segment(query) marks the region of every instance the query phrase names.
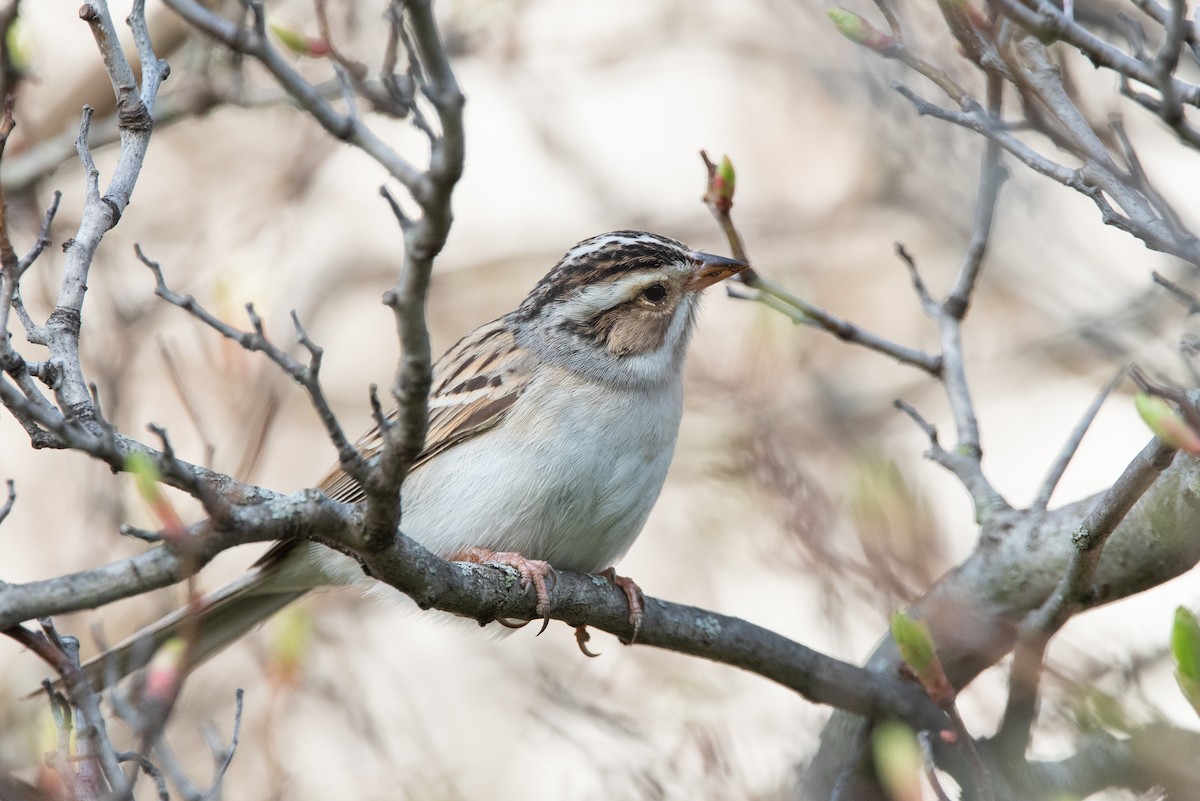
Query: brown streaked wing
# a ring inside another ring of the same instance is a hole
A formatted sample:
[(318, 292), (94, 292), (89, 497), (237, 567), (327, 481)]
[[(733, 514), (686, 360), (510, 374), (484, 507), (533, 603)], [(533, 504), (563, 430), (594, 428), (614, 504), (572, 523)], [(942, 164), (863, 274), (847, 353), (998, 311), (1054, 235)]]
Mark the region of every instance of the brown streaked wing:
[[(478, 328), (463, 338), (441, 357), (434, 366), (425, 446), (411, 468), (416, 469), (429, 459), (455, 445), (498, 424), (526, 387), (530, 376), (521, 363), (525, 354), (517, 345), (511, 329), (502, 318)], [(353, 503), (363, 500), (364, 494), (359, 484), (336, 465), (318, 485), (329, 497), (340, 502)], [(373, 457), (380, 448), (379, 431), (376, 425), (356, 443), (356, 448), (368, 458)]]

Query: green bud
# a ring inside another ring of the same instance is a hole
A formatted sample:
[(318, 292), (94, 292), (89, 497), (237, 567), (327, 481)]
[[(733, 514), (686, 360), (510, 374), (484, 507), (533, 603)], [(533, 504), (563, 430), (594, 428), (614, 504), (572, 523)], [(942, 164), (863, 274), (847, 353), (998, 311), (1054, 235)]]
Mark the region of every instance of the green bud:
[(902, 612), (896, 612), (891, 619), (891, 633), (899, 649), (901, 657), (911, 670), (919, 676), (927, 669), (934, 658), (934, 645), (928, 629), (924, 623), (914, 619)]
[(188, 650), (188, 643), (180, 637), (173, 637), (165, 642), (156, 653), (147, 667), (143, 692), (144, 699), (151, 702), (165, 704), (173, 703), (185, 674), (185, 663)]
[(1176, 678), (1182, 692), (1191, 705), (1200, 713), (1200, 623), (1194, 613), (1181, 606), (1176, 609), (1171, 637), (1171, 648), (1176, 664)]
[(284, 47), (296, 54), (315, 58), (327, 56), (332, 52), (329, 43), (322, 39), (308, 36), (294, 29), (275, 22), (269, 22), (268, 27)]
[(826, 9), (827, 15), (834, 25), (838, 32), (854, 43), (867, 47), (885, 57), (891, 57), (899, 44), (894, 38), (884, 33), (876, 28), (864, 18), (847, 10), (839, 8)]
[(155, 462), (146, 454), (139, 452), (133, 452), (126, 457), (124, 469), (134, 477), (138, 492), (147, 503), (151, 505), (158, 503), (161, 497), (161, 493), (158, 483), (161, 479), (161, 475)]
[(913, 731), (903, 723), (889, 721), (877, 725), (872, 732), (872, 751), (878, 776), (886, 792), (887, 797), (896, 801), (918, 801), (923, 798), (921, 779), (925, 763)]
[(19, 14), (9, 27), (7, 32), (6, 43), (10, 61), (16, 69), (23, 71), (29, 68), (31, 59), (30, 52), (30, 37), (22, 18)]
[(1135, 397), (1135, 406), (1141, 418), (1161, 442), (1169, 446), (1183, 450), (1194, 455), (1200, 454), (1200, 436), (1188, 424), (1171, 404), (1163, 398), (1139, 392)]
[(294, 684), (311, 646), (313, 628), (311, 612), (305, 606), (289, 606), (284, 612), (277, 616), (273, 622), (269, 644), (269, 657), (268, 672), (279, 684), (288, 685)]
[(717, 166), (714, 178), (714, 188), (718, 196), (723, 198), (732, 199), (734, 192), (736, 180), (736, 176), (734, 168), (730, 159), (727, 155), (723, 155), (720, 162)]

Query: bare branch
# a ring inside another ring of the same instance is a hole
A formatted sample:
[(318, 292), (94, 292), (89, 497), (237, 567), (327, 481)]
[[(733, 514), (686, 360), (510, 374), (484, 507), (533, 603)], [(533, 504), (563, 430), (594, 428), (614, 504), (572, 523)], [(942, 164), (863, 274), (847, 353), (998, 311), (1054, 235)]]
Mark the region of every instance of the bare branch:
[[(893, 88), (912, 103), (918, 113), (949, 122), (982, 135), (995, 142), (1032, 170), (1088, 197), (1100, 209), (1103, 222), (1131, 234), (1144, 242), (1150, 248), (1182, 258), (1190, 263), (1200, 265), (1200, 249), (1193, 240), (1181, 244), (1166, 230), (1161, 220), (1135, 219), (1116, 210), (1106, 197), (1100, 183), (1115, 185), (1115, 179), (1093, 164), (1087, 164), (1077, 169), (1068, 168), (1045, 157), (1007, 131), (1002, 123), (981, 110), (963, 112), (942, 108), (928, 102), (901, 84), (894, 84)], [(1126, 189), (1118, 194), (1129, 197)]]
[(452, 218), (449, 199), (462, 173), (465, 145), (462, 110), (465, 100), (455, 77), (433, 16), (430, 0), (394, 0), (390, 20), (403, 41), (406, 21), (412, 37), (410, 52), (422, 68), (417, 74), (418, 87), (437, 112), (441, 130), (440, 136), (425, 128), (430, 144), (430, 161), (419, 190), (412, 193), (423, 213), (418, 221), (404, 228), (405, 262), (399, 281), (383, 295), (385, 304), (392, 308), (402, 351), (392, 392), (398, 403), (396, 426), (381, 431), (385, 444), (367, 487), (366, 546), (384, 547), (401, 521), (399, 486), (424, 444), (428, 416), (427, 405), (431, 381), (432, 359), (424, 309), (434, 260), (445, 244)]
[[(862, 346), (919, 369), (935, 377), (940, 375), (942, 363), (940, 358), (893, 342), (833, 314), (789, 292), (780, 285), (764, 277), (751, 266), (736, 277), (749, 291), (731, 286), (726, 289), (731, 297), (759, 302), (792, 319), (795, 323), (808, 325), (821, 329), (843, 341)], [(722, 198), (713, 190), (717, 166), (702, 149), (700, 154), (708, 175), (708, 188), (702, 199), (727, 238), (733, 257), (750, 264), (743, 239), (731, 217), (732, 197)]]
[(1055, 461), (1046, 474), (1030, 507), (1034, 510), (1046, 510), (1053, 492), (1104, 402), (1111, 393), (1123, 381), (1127, 374), (1127, 368), (1123, 366), (1093, 400), (1068, 438)]
[[(946, 311), (953, 317), (961, 321), (966, 316), (989, 244), (999, 193), (1009, 174), (1000, 159), (1000, 147), (994, 140), (985, 140), (980, 170), (980, 180), (970, 240), (960, 263), (957, 279), (945, 302)], [(1000, 118), (1003, 91), (1000, 75), (990, 72), (987, 77), (988, 113), (993, 118)]]
[(1153, 282), (1164, 288), (1174, 297), (1187, 307), (1187, 314), (1192, 315), (1200, 313), (1200, 299), (1195, 294), (1155, 271), (1151, 273)]
[(323, 352), (308, 336), (294, 311), (292, 317), (298, 342), (311, 354), (309, 364), (305, 366), (269, 341), (266, 336), (262, 321), (250, 304), (246, 307), (254, 332), (243, 332), (225, 323), (204, 308), (191, 295), (178, 295), (167, 286), (160, 264), (147, 258), (139, 245), (135, 245), (135, 254), (152, 272), (156, 281), (155, 294), (172, 304), (185, 310), (212, 329), (247, 350), (261, 352), (304, 388), (327, 433), (337, 450), (340, 464), (346, 472), (360, 482), (365, 481), (367, 462), (348, 439), (330, 406), (319, 379), (319, 374)]
[[(929, 454), (939, 463), (951, 470), (969, 492), (975, 504), (977, 520), (987, 514), (1008, 509), (1009, 505), (983, 473), (979, 427), (965, 372), (965, 359), (961, 337), (961, 319), (957, 315), (960, 311), (965, 313), (965, 308), (957, 299), (938, 304), (926, 287), (913, 258), (901, 244), (897, 242), (896, 251), (908, 269), (916, 293), (924, 311), (937, 325), (941, 344), (943, 369), (940, 375), (955, 422), (957, 443), (950, 454), (938, 447)], [(972, 267), (969, 260), (967, 266), (968, 271), (978, 270), (978, 265)]]
[[(143, 94), (139, 95), (132, 71), (119, 44), (106, 3), (95, 0), (81, 7), (80, 16), (89, 23), (117, 96), (119, 124), (123, 133), (122, 144), (110, 182), (104, 196), (100, 196), (98, 175), (87, 144), (87, 131), (91, 112), (86, 109), (81, 125), (78, 149), (87, 174), (87, 194), (78, 229), (66, 249), (66, 264), (54, 311), (46, 323), (46, 341), (59, 380), (56, 392), (65, 414), (87, 426), (95, 420), (90, 397), (79, 360), (79, 338), (82, 310), (91, 263), (103, 235), (118, 222), (131, 196), (144, 159), (152, 128), (150, 113), (159, 84), (167, 71), (165, 63), (155, 59), (142, 62)], [(146, 58), (152, 55), (148, 38), (144, 33), (144, 7), (139, 3), (134, 6), (130, 19), (140, 51)]]
[[(1159, 78), (1153, 68), (1114, 47), (1088, 31), (1077, 22), (1068, 18), (1048, 0), (988, 0), (989, 4), (1042, 40), (1059, 39), (1077, 48), (1097, 66), (1107, 67), (1149, 86), (1156, 86)], [(1195, 106), (1200, 104), (1200, 88), (1172, 78), (1171, 83), (1181, 102)]]
[(1005, 753), (1014, 759), (1022, 758), (1028, 746), (1031, 726), (1035, 718), (1038, 689), (1045, 649), (1054, 634), (1093, 597), (1096, 573), (1106, 541), (1138, 500), (1170, 464), (1176, 451), (1155, 439), (1145, 446), (1112, 486), (1100, 496), (1072, 535), (1073, 550), (1064, 575), (1056, 588), (1039, 608), (1030, 613), (1020, 625), (1011, 669), (1009, 696), (1002, 725), (996, 739)]
[(162, 772), (145, 756), (138, 752), (128, 751), (115, 754), (121, 763), (132, 762), (138, 766), (140, 770), (154, 782), (159, 801), (169, 801), (170, 796)]
[(415, 195), (422, 193), (425, 182), (423, 174), (401, 156), (359, 119), (351, 115), (342, 115), (325, 99), (324, 95), (297, 72), (271, 43), (267, 35), (263, 10), (260, 3), (248, 2), (255, 21), (249, 28), (224, 18), (192, 0), (164, 0), (165, 4), (195, 27), (231, 49), (255, 58), (271, 73), (278, 82), (323, 128), (337, 139), (352, 144), (366, 152)]
[(16, 497), (14, 479), (7, 479), (5, 483), (7, 491), (7, 496), (5, 502), (0, 507), (0, 524), (7, 517), (13, 507)]
[(108, 735), (105, 719), (100, 710), (100, 697), (85, 679), (80, 667), (78, 640), (72, 637), (60, 635), (48, 617), (41, 617), (39, 621), (42, 631), (34, 632), (20, 625), (0, 626), (0, 632), (27, 647), (45, 661), (60, 677), (71, 704), (79, 716), (76, 743), (78, 764), (82, 779), (90, 783), (91, 779), (86, 773), (93, 764), (99, 766), (101, 775), (95, 779), (105, 781), (114, 798), (127, 798), (129, 785)]

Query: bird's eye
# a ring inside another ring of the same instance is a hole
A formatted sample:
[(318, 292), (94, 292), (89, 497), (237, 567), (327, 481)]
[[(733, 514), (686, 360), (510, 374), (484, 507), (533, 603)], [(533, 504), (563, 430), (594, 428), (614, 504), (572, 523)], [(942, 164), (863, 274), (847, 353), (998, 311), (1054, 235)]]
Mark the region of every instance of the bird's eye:
[(663, 301), (667, 295), (667, 289), (661, 284), (656, 284), (651, 285), (642, 291), (641, 298), (650, 303), (657, 304)]

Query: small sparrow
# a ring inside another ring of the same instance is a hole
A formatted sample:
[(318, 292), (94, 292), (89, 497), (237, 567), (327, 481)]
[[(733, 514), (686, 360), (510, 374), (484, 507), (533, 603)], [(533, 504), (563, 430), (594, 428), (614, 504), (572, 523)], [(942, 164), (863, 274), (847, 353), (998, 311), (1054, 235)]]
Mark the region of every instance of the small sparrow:
[[(512, 566), (536, 593), (539, 614), (545, 616), (554, 569), (605, 574), (626, 592), (636, 633), (641, 616), (641, 592), (632, 581), (617, 576), (611, 569), (634, 542), (660, 492), (672, 457), (682, 413), (682, 367), (703, 289), (746, 268), (745, 262), (693, 251), (673, 239), (638, 231), (618, 231), (594, 237), (572, 247), (515, 310), (465, 335), (434, 365), (426, 445), (402, 484), (402, 532), (445, 559)], [(292, 541), (278, 544), (242, 578), (157, 623), (92, 662), (123, 675), (142, 666), (160, 644), (187, 627), (193, 666), (305, 593), (322, 586), (369, 582), (355, 560), (320, 544)], [(363, 501), (362, 487), (337, 467), (318, 485), (334, 500), (350, 503)], [(381, 443), (377, 428), (356, 444), (369, 459)]]

